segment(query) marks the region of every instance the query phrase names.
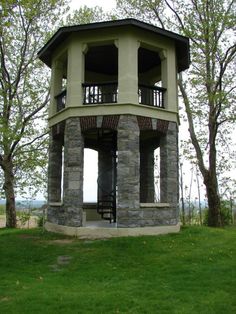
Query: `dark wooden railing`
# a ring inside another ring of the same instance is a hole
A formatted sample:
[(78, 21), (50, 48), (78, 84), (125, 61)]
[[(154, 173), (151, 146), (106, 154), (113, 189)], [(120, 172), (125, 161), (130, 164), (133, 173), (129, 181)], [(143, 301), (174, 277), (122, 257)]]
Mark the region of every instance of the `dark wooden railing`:
[(58, 112), (65, 108), (66, 100), (66, 93), (67, 93), (66, 89), (62, 91), (62, 92), (55, 96), (57, 108), (57, 112)]
[(163, 108), (164, 108), (164, 93), (166, 90), (165, 88), (154, 86), (143, 85), (139, 85), (138, 94), (139, 92), (139, 103), (142, 104), (156, 107)]
[[(118, 82), (110, 82), (108, 83), (104, 83), (82, 84), (83, 88), (83, 105), (92, 104), (117, 103), (118, 91)], [(164, 94), (166, 89), (161, 87), (144, 85), (139, 85), (138, 90), (139, 99), (139, 103), (142, 104), (154, 107), (164, 108)], [(66, 94), (67, 92), (65, 88), (62, 92), (55, 96), (57, 107), (57, 112), (58, 112), (65, 108), (66, 102)]]
[(83, 88), (83, 96), (84, 94), (83, 102), (85, 105), (88, 104), (94, 104), (113, 103), (117, 103), (118, 86), (117, 82), (110, 82), (108, 83), (104, 83), (82, 84)]

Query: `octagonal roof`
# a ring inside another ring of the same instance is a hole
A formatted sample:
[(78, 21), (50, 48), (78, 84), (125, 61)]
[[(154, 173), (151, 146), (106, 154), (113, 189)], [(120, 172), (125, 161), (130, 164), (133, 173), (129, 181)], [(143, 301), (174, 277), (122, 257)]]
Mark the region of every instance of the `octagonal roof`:
[(190, 64), (189, 45), (189, 38), (166, 30), (147, 23), (142, 22), (138, 20), (131, 18), (126, 19), (85, 24), (77, 25), (62, 27), (55, 33), (38, 53), (38, 56), (40, 60), (50, 67), (51, 67), (52, 57), (53, 53), (57, 47), (73, 33), (80, 33), (85, 31), (100, 30), (115, 28), (128, 27), (135, 27), (133, 28), (144, 30), (149, 32), (172, 40), (175, 42), (177, 59), (178, 72), (182, 71), (188, 68)]

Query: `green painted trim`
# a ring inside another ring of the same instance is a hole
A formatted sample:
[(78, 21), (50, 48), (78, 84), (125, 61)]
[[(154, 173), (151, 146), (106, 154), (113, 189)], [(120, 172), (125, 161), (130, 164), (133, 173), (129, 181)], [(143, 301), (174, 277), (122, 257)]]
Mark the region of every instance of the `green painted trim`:
[(161, 108), (157, 108), (139, 104), (115, 104), (111, 103), (113, 104), (86, 105), (74, 107), (68, 107), (57, 113), (53, 116), (49, 118), (48, 122), (50, 127), (69, 118), (74, 117), (95, 116), (118, 115), (134, 115), (153, 118), (173, 122), (179, 123), (179, 117), (178, 112), (169, 111)]

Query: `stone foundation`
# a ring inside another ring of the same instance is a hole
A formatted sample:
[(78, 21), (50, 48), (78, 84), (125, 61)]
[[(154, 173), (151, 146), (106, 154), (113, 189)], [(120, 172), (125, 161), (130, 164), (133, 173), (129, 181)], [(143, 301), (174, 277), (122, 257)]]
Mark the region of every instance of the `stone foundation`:
[(153, 227), (133, 228), (110, 228), (100, 227), (96, 228), (92, 226), (82, 227), (76, 228), (78, 227), (69, 227), (48, 222), (45, 224), (45, 228), (47, 231), (59, 233), (70, 236), (76, 237), (82, 239), (100, 239), (116, 237), (138, 236), (149, 235), (156, 235), (172, 233), (178, 233), (180, 230), (180, 223), (172, 226), (157, 226)]
[(168, 206), (170, 204), (160, 204), (156, 203), (152, 204), (142, 204), (138, 210), (118, 210), (118, 222), (117, 227), (140, 227), (153, 226), (172, 225), (176, 225), (178, 222), (178, 218), (176, 214), (176, 208)]
[[(131, 115), (121, 115), (117, 118), (116, 116), (105, 117), (76, 117), (67, 119), (65, 123), (64, 138), (64, 173), (63, 200), (61, 200), (62, 154), (62, 140), (54, 136), (51, 131), (50, 140), (49, 165), (49, 195), (48, 222), (55, 224), (74, 227), (80, 227), (84, 226), (83, 211), (83, 161), (85, 132), (91, 128), (96, 130), (98, 125), (109, 127), (117, 134), (117, 143), (115, 138), (114, 143), (117, 144), (117, 165), (114, 169), (116, 158), (110, 154), (111, 150), (104, 147), (104, 143), (99, 146), (99, 141), (96, 148), (99, 152), (99, 175), (103, 189), (108, 192), (110, 186), (115, 188), (114, 177), (111, 171), (107, 173), (106, 168), (116, 170), (117, 176), (117, 196), (116, 212), (118, 228), (131, 228), (168, 225), (173, 226), (178, 224), (178, 130), (175, 122), (162, 123), (157, 119), (145, 119)], [(160, 170), (161, 204), (154, 204), (153, 151), (158, 145), (160, 149)], [(143, 136), (141, 140), (141, 131)]]

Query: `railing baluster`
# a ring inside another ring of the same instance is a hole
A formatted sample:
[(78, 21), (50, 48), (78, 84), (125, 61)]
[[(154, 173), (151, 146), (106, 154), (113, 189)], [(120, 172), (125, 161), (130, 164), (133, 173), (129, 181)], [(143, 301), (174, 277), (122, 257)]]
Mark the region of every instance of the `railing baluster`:
[[(112, 83), (83, 84), (83, 102), (85, 105), (90, 104), (115, 103), (117, 103), (118, 87), (117, 82), (110, 82)], [(138, 89), (139, 97), (139, 103), (146, 105), (160, 108), (164, 108), (164, 94), (166, 90), (165, 88), (154, 86), (142, 85), (140, 84)], [(55, 97), (57, 104), (57, 112), (65, 108), (66, 102), (66, 90), (64, 90)]]
[(88, 83), (83, 84), (83, 88), (84, 92), (83, 102), (85, 105), (88, 104), (93, 104), (112, 103), (116, 103), (117, 101), (118, 86), (117, 82), (111, 82), (107, 83), (100, 83), (86, 84)]
[(164, 99), (163, 95), (166, 90), (166, 89), (161, 87), (144, 85), (140, 84), (139, 87), (139, 103), (142, 104), (156, 107), (163, 108), (164, 108)]
[(58, 112), (65, 108), (66, 102), (66, 90), (63, 90), (62, 92), (55, 96), (57, 108), (57, 112)]

